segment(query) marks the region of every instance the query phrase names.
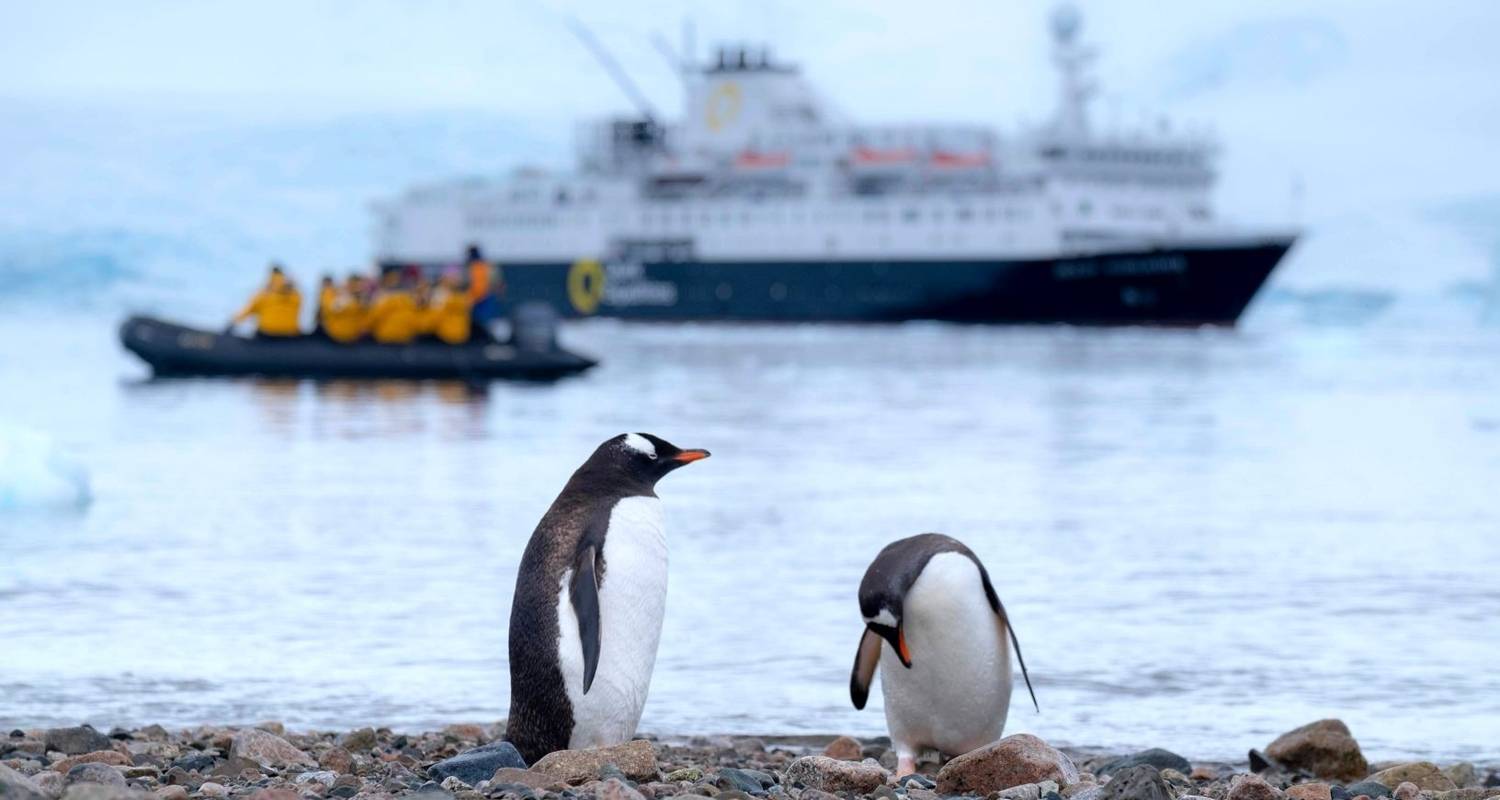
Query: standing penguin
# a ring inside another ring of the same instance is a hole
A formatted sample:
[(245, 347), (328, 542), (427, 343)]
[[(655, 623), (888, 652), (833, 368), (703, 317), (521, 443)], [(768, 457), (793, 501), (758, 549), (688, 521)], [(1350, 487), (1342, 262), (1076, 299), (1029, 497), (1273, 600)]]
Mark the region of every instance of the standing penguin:
[(509, 630), (511, 703), (506, 737), (529, 763), (554, 750), (616, 745), (633, 737), (646, 700), (662, 624), (667, 584), (667, 549), (662, 508), (653, 488), (660, 478), (679, 467), (710, 456), (706, 450), (682, 450), (651, 434), (629, 433), (605, 441), (573, 475), (533, 532), (518, 570)]
[(925, 747), (958, 756), (1001, 738), (1013, 685), (1008, 645), (1013, 644), (1035, 706), (1036, 702), (1015, 633), (985, 569), (971, 549), (955, 539), (938, 533), (925, 533), (888, 544), (873, 560), (859, 587), (859, 603), (866, 626), (857, 650), (849, 684), (854, 707), (864, 708), (876, 668), (880, 667), (888, 730), (898, 755), (898, 777), (915, 772), (916, 758)]

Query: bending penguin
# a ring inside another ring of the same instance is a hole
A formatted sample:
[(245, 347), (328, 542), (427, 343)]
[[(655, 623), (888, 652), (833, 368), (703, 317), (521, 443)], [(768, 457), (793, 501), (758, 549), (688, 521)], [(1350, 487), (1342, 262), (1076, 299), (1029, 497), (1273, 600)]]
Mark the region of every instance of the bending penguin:
[(646, 700), (662, 624), (667, 584), (667, 548), (662, 508), (654, 489), (658, 480), (675, 469), (709, 456), (707, 450), (681, 449), (651, 434), (629, 433), (605, 441), (572, 476), (533, 532), (518, 570), (509, 631), (511, 703), (506, 737), (529, 763), (554, 750), (616, 745), (633, 737)]
[(1035, 707), (1036, 701), (1015, 634), (985, 568), (971, 550), (956, 539), (937, 533), (925, 533), (888, 544), (874, 559), (860, 583), (858, 597), (866, 628), (859, 643), (849, 685), (854, 706), (863, 710), (876, 669), (880, 668), (887, 726), (898, 756), (898, 778), (914, 772), (918, 755), (927, 747), (955, 757), (1001, 738), (1013, 686), (1009, 647), (1013, 645)]

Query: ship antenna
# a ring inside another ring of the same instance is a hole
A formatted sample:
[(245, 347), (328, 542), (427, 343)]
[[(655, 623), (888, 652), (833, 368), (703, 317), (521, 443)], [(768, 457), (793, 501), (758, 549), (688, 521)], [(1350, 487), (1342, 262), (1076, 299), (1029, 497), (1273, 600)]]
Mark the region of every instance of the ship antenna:
[(605, 71), (645, 118), (654, 125), (658, 116), (651, 104), (629, 76), (587, 28), (575, 18), (568, 18), (568, 23), (571, 30), (590, 52)]

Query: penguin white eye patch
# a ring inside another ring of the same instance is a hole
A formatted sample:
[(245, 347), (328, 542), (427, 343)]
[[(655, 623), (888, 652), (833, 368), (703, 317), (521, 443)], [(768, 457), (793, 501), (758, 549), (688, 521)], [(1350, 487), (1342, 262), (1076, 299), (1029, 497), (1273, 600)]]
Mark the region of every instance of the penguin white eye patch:
[(652, 458), (657, 458), (658, 455), (654, 444), (641, 435), (634, 433), (628, 433), (624, 438), (623, 443), (626, 447), (646, 455)]

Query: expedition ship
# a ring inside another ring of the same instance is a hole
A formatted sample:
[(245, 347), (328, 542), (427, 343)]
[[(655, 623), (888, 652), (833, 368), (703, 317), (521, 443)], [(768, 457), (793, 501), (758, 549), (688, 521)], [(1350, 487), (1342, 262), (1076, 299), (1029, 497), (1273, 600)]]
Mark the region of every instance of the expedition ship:
[[(1079, 15), (1064, 7), (1052, 16), (1053, 60), (1060, 74), (1058, 110), (1048, 123), (1012, 137), (978, 126), (854, 125), (834, 114), (796, 67), (776, 62), (765, 49), (721, 48), (710, 64), (680, 63), (687, 107), (681, 121), (664, 125), (642, 101), (644, 114), (592, 122), (578, 129), (576, 170), (562, 175), (523, 169), (510, 177), (418, 187), (377, 206), (377, 260), (384, 266), (440, 268), (473, 244), (504, 269), (508, 302), (546, 300), (565, 315), (658, 320), (885, 321), (921, 319), (995, 323), (1157, 324), (1233, 324), (1296, 238), (1292, 230), (1236, 228), (1218, 221), (1212, 209), (1215, 145), (1208, 137), (1162, 131), (1119, 135), (1097, 132), (1089, 122), (1091, 48), (1079, 40)], [(638, 98), (626, 76), (616, 76)]]

